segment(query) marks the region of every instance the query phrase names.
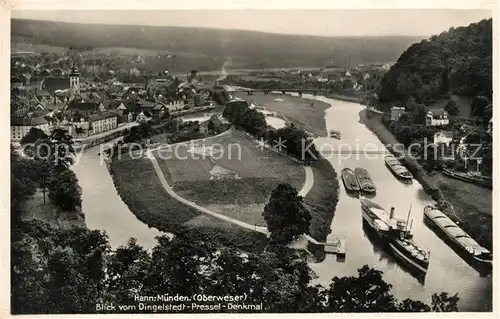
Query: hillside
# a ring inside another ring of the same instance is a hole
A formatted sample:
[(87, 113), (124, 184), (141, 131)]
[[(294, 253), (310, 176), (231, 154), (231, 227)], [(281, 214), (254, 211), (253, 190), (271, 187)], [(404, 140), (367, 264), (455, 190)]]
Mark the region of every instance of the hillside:
[(167, 51), (181, 55), (188, 53), (195, 55), (189, 58), (194, 64), (199, 59), (205, 60), (201, 68), (218, 70), (226, 58), (230, 57), (234, 68), (251, 68), (313, 66), (321, 67), (333, 61), (340, 66), (347, 66), (351, 57), (351, 64), (394, 61), (408, 45), (418, 40), (418, 37), (325, 37), (275, 34), (251, 31), (174, 27), (152, 27), (121, 25), (96, 25), (43, 21), (12, 19), (11, 24), (12, 44), (20, 39), (24, 43), (42, 44), (58, 47), (100, 48), (107, 47), (123, 47)]
[[(492, 19), (476, 22), (466, 27), (452, 28), (448, 31), (411, 45), (400, 57), (397, 62), (382, 79), (379, 96), (381, 102), (398, 102), (405, 103), (410, 97), (414, 97), (417, 102), (428, 105), (440, 100), (447, 100), (453, 94), (467, 97), (484, 96), (491, 101), (492, 93)], [(386, 107), (391, 104), (385, 103)]]

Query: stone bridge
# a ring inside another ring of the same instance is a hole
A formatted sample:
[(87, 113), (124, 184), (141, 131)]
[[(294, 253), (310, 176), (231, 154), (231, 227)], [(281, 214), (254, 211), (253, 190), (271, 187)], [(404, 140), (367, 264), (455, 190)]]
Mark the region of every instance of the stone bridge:
[(268, 94), (272, 92), (281, 92), (281, 94), (292, 93), (298, 93), (299, 96), (302, 96), (303, 93), (308, 93), (313, 95), (329, 93), (330, 91), (326, 89), (304, 89), (300, 88), (272, 89), (254, 89), (239, 87), (228, 86), (224, 86), (225, 90), (230, 93), (237, 92), (247, 92), (248, 95), (253, 95), (254, 92), (263, 92), (264, 94)]

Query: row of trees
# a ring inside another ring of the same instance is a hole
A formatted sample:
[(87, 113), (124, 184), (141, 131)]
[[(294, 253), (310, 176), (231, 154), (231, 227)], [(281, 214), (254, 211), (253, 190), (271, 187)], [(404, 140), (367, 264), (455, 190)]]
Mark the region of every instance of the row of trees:
[(73, 162), (74, 152), (72, 139), (64, 130), (54, 129), (49, 136), (37, 128), (32, 128), (21, 142), (24, 153), (22, 157), (11, 147), (11, 216), (14, 223), (20, 220), (21, 210), (20, 204), (34, 195), (38, 189), (42, 191), (45, 205), (47, 191), (50, 203), (62, 211), (72, 211), (79, 210), (81, 206), (81, 189), (75, 174), (69, 167)]
[(255, 109), (251, 109), (246, 101), (233, 101), (226, 104), (226, 107), (223, 112), (223, 116), (234, 125), (259, 139), (263, 139), (272, 143), (279, 143), (285, 147), (286, 153), (302, 161), (307, 164), (311, 164), (318, 158), (319, 154), (311, 140), (305, 131), (292, 125), (276, 130), (268, 126), (264, 114)]
[[(24, 314), (100, 313), (96, 305), (100, 303), (115, 304), (115, 309), (107, 312), (138, 312), (136, 296), (178, 295), (191, 297), (195, 294), (222, 296), (227, 295), (246, 296), (246, 304), (263, 304), (263, 312), (380, 312), (457, 311), (458, 296), (450, 296), (445, 293), (433, 295), (430, 304), (408, 299), (400, 301), (391, 294), (391, 285), (384, 281), (382, 272), (363, 266), (355, 276), (334, 277), (328, 287), (310, 285), (315, 275), (306, 262), (304, 252), (289, 249), (276, 243), (260, 253), (244, 254), (229, 247), (224, 247), (210, 236), (198, 230), (189, 230), (173, 238), (159, 237), (157, 244), (150, 253), (137, 244), (134, 239), (115, 250), (111, 250), (106, 235), (97, 231), (84, 228), (63, 229), (53, 228), (38, 219), (27, 222), (22, 222), (14, 229), (12, 242), (11, 301), (13, 314)], [(117, 305), (136, 305), (135, 309), (121, 310)], [(231, 310), (221, 309), (227, 312), (245, 312), (241, 310)], [(146, 303), (161, 305), (162, 301)], [(198, 312), (186, 308), (185, 312)]]

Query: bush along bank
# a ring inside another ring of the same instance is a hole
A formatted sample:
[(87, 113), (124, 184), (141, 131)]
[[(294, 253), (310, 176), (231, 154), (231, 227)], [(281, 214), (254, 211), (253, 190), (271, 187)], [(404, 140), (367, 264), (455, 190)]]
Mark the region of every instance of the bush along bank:
[(473, 223), (469, 223), (459, 218), (456, 213), (455, 209), (451, 203), (447, 201), (443, 193), (436, 183), (432, 180), (425, 169), (418, 163), (416, 159), (412, 158), (405, 149), (402, 155), (400, 147), (396, 153), (391, 146), (397, 140), (383, 123), (381, 116), (376, 116), (369, 119), (365, 118), (364, 123), (395, 156), (397, 156), (413, 175), (416, 180), (420, 182), (425, 192), (430, 195), (432, 199), (436, 201), (436, 207), (439, 209), (462, 228), (466, 232), (474, 238), (487, 249), (492, 249), (492, 233), (486, 232), (478, 226), (472, 226)]
[[(336, 172), (330, 163), (325, 159), (320, 156), (312, 167), (314, 178), (314, 184), (312, 188), (304, 198), (304, 204), (309, 211), (312, 217), (310, 227), (310, 236), (320, 242), (325, 242), (328, 236), (331, 232), (331, 226), (335, 213), (338, 201), (339, 183)], [(314, 244), (309, 241), (308, 249), (318, 261), (322, 261), (325, 257), (324, 246)]]

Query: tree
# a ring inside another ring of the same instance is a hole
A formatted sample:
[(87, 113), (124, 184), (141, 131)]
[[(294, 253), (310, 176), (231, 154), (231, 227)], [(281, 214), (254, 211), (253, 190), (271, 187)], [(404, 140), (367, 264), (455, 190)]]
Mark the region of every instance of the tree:
[[(420, 103), (431, 104), (438, 100), (447, 99), (451, 93), (473, 97), (477, 95), (483, 95), (491, 100), (492, 91), (492, 19), (486, 19), (462, 28), (457, 28), (412, 45), (400, 56), (398, 60), (384, 76), (381, 82), (378, 93), (381, 102), (405, 102), (411, 95)], [(382, 103), (386, 111), (393, 103)]]
[(22, 138), (20, 143), (24, 146), (28, 144), (32, 144), (41, 139), (45, 139), (48, 137), (46, 133), (42, 130), (35, 127), (32, 127), (28, 133)]
[(68, 168), (73, 163), (74, 151), (72, 138), (67, 133), (64, 129), (59, 129), (57, 128), (52, 130), (51, 134), (47, 138), (39, 139), (35, 142), (36, 150), (35, 159), (44, 161), (52, 168)]
[(11, 176), (11, 223), (15, 224), (20, 221), (20, 204), (30, 198), (36, 193), (37, 185), (37, 177), (38, 173), (34, 161), (20, 157), (11, 146), (11, 168), (10, 172)]
[(458, 106), (455, 101), (450, 99), (447, 103), (444, 108), (451, 116), (456, 116), (458, 115), (460, 111)]
[(329, 287), (310, 285), (315, 275), (307, 263), (306, 253), (277, 244), (269, 245), (265, 251), (260, 253), (246, 253), (227, 247), (210, 235), (196, 230), (188, 230), (171, 239), (165, 236), (157, 237), (158, 242), (151, 252), (146, 251), (133, 239), (114, 251), (110, 250), (107, 237), (99, 231), (82, 228), (54, 228), (39, 219), (19, 223), (14, 229), (12, 238), (11, 299), (13, 314), (98, 313), (96, 303), (136, 304), (135, 296), (155, 296), (163, 294), (190, 296), (194, 294), (244, 296), (249, 305), (263, 303), (265, 312), (376, 312), (457, 311), (458, 295), (449, 296), (444, 293), (433, 295), (431, 305), (409, 299), (399, 302), (391, 293), (391, 285), (383, 280), (382, 272), (365, 266), (358, 270), (358, 276), (334, 277)]
[(311, 219), (310, 213), (303, 205), (303, 199), (292, 186), (287, 183), (280, 183), (273, 191), (268, 203), (264, 208), (263, 216), (267, 224), (267, 227), (271, 234), (270, 238), (272, 242), (281, 243), (287, 243), (291, 241), (294, 236), (308, 233)]
[(324, 293), (327, 304), (325, 310), (329, 312), (393, 312), (397, 310), (396, 301), (394, 297), (390, 292), (392, 286), (384, 281), (382, 277), (382, 272), (371, 268), (366, 265), (359, 269), (357, 277), (334, 277), (330, 286)]
[(53, 204), (60, 208), (64, 210), (71, 211), (77, 209), (81, 207), (81, 188), (78, 183), (77, 177), (73, 171), (68, 169), (57, 169), (53, 171), (53, 175), (50, 182), (48, 186), (49, 192), (49, 198)]
[(476, 96), (473, 100), (471, 104), (471, 114), (478, 117), (483, 118), (485, 115), (485, 113), (490, 113), (488, 115), (487, 122), (491, 117), (491, 111), (486, 110), (490, 104), (489, 100), (487, 97), (483, 96)]

